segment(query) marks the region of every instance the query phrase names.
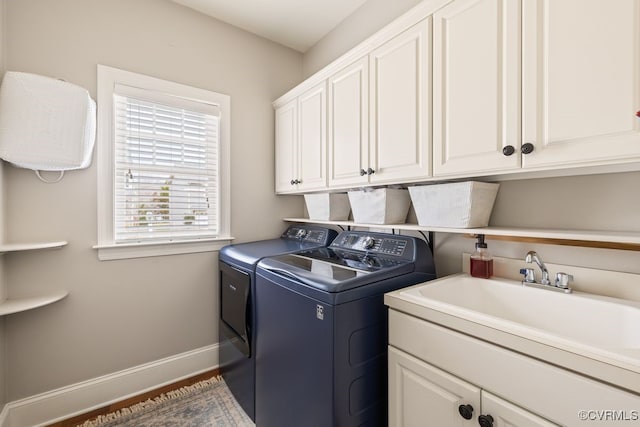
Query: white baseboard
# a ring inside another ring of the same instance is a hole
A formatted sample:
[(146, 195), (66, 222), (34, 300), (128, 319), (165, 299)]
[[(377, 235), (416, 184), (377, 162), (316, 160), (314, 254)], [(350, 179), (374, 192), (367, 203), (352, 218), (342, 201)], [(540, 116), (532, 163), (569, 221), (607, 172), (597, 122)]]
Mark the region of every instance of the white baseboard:
[(0, 415), (0, 427), (29, 427), (45, 425), (79, 415), (110, 404), (198, 374), (218, 367), (218, 344), (215, 344), (128, 369), (33, 396), (6, 404)]

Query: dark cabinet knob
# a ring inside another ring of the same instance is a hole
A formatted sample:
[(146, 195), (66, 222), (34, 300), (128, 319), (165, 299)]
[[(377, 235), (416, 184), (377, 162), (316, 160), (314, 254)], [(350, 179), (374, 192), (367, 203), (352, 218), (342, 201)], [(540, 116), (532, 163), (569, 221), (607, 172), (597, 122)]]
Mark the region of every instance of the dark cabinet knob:
[(534, 150), (534, 145), (531, 143), (524, 143), (521, 148), (521, 152), (526, 155), (532, 153)]
[(367, 174), (367, 173), (368, 172), (363, 169), (361, 169), (360, 172), (360, 176), (363, 176)]
[(502, 151), (504, 156), (510, 156), (515, 153), (515, 149), (512, 145), (508, 145), (504, 147)]
[(459, 413), (464, 419), (469, 420), (473, 417), (473, 408), (471, 405), (467, 404), (461, 404), (458, 408)]
[(493, 427), (494, 418), (490, 415), (480, 415), (478, 418), (478, 422), (481, 427)]
[(295, 185), (296, 183), (296, 181), (292, 179), (290, 182), (291, 185)]
[(375, 173), (375, 170), (371, 169), (373, 168), (368, 168), (367, 171), (367, 175), (371, 175)]

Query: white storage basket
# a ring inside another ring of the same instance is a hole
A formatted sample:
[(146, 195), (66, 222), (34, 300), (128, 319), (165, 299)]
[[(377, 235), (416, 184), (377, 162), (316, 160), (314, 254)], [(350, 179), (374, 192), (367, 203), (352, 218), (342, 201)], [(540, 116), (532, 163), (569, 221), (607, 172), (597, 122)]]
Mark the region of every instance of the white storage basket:
[(350, 206), (348, 197), (346, 193), (320, 193), (316, 194), (305, 194), (304, 196), (309, 218), (315, 220), (328, 220), (333, 221), (348, 220), (351, 208)]
[(470, 181), (468, 182), (428, 185), (409, 187), (410, 196), (415, 210), (419, 225), (458, 228), (488, 227), (489, 220), (497, 194), (499, 188), (499, 184)]
[(348, 194), (353, 215), (354, 222), (370, 224), (399, 224), (405, 222), (409, 209), (411, 203), (409, 194), (406, 189), (381, 188), (373, 190), (349, 191)]

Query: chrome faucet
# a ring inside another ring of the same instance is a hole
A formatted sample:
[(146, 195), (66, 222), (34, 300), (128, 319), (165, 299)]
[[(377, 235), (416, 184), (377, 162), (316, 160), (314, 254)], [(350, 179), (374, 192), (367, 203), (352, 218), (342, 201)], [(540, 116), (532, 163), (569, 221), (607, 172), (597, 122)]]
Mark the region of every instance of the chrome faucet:
[(527, 263), (531, 263), (535, 262), (541, 270), (542, 275), (541, 282), (536, 282), (534, 268), (524, 268), (519, 271), (523, 276), (522, 285), (554, 290), (566, 293), (571, 293), (572, 289), (569, 287), (569, 283), (573, 280), (573, 276), (562, 272), (557, 273), (555, 282), (553, 285), (549, 279), (549, 272), (541, 258), (535, 251), (530, 251), (526, 254), (525, 261)]
[(526, 263), (530, 263), (535, 262), (538, 266), (542, 272), (542, 276), (540, 284), (545, 285), (550, 285), (549, 274), (548, 270), (539, 255), (534, 251), (530, 251), (526, 254), (525, 261)]

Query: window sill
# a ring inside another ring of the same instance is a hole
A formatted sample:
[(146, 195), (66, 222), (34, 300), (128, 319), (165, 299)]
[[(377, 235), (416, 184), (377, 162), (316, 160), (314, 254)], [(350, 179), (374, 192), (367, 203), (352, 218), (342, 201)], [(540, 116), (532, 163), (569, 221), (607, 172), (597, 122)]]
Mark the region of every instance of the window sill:
[(227, 237), (174, 241), (143, 242), (137, 243), (115, 244), (99, 244), (92, 247), (98, 251), (98, 258), (102, 261), (171, 255), (207, 252), (217, 251), (232, 241), (234, 237)]

